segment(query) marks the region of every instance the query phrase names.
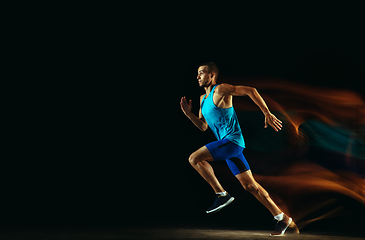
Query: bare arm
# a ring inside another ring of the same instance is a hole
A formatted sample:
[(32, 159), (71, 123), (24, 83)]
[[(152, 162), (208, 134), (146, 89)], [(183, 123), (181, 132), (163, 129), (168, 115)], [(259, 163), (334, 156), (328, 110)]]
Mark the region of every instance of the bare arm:
[[(199, 118), (194, 114), (191, 112), (192, 106), (192, 100), (189, 100), (189, 104), (187, 101), (185, 96), (181, 98), (181, 100), (180, 105), (183, 112), (193, 123), (196, 126), (202, 131), (206, 131), (208, 127), (208, 125), (205, 120), (201, 112), (201, 108), (199, 111)], [(202, 97), (199, 99), (202, 100)]]
[(268, 123), (275, 131), (277, 131), (281, 130), (282, 126), (282, 121), (276, 118), (276, 116), (271, 113), (268, 108), (264, 100), (255, 88), (246, 86), (235, 86), (228, 84), (221, 84), (222, 86), (220, 89), (224, 95), (243, 96), (249, 96), (253, 101), (261, 110), (265, 116), (265, 123), (264, 127), (267, 128)]

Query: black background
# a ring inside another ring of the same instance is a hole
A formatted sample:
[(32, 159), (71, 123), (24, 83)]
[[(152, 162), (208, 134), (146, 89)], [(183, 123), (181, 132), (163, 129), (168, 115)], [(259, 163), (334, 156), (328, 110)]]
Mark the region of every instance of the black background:
[[(198, 98), (204, 91), (197, 86), (196, 71), (199, 64), (210, 60), (217, 64), (223, 77), (247, 79), (258, 78), (284, 79), (315, 86), (345, 89), (364, 94), (364, 53), (362, 28), (363, 18), (357, 5), (331, 4), (253, 5), (216, 5), (206, 4), (190, 6), (175, 4), (168, 6), (152, 4), (148, 6), (115, 6), (69, 9), (67, 16), (61, 14), (49, 23), (43, 21), (38, 30), (43, 41), (34, 43), (41, 51), (33, 52), (37, 65), (27, 77), (28, 81), (17, 100), (16, 113), (8, 139), (9, 151), (2, 164), (2, 226), (59, 226), (192, 225), (214, 225), (222, 227), (270, 227), (271, 215), (250, 195), (244, 191), (236, 193), (237, 199), (232, 207), (219, 215), (207, 216), (204, 212), (212, 202), (212, 190), (187, 162), (189, 155), (198, 148), (215, 139), (211, 132), (200, 133), (182, 113), (178, 102), (183, 95), (193, 100), (193, 112), (198, 113)], [(333, 226), (341, 220), (335, 219), (313, 224)], [(222, 179), (222, 184), (238, 184), (232, 179)], [(217, 169), (225, 169), (217, 163)], [(359, 204), (360, 212), (365, 207)]]

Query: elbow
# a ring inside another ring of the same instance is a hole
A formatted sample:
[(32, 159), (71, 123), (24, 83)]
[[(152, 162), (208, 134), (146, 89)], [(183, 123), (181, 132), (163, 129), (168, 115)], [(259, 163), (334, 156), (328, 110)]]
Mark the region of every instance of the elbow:
[(248, 89), (247, 95), (251, 97), (252, 96), (253, 96), (257, 93), (258, 93), (257, 89), (253, 87), (250, 87), (250, 89)]
[(202, 131), (206, 131), (208, 129), (208, 125), (206, 124), (205, 124), (199, 129)]

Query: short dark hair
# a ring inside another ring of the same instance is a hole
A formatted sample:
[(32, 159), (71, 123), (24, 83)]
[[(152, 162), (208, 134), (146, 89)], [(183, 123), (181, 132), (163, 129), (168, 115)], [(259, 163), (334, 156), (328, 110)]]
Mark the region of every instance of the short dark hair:
[(208, 73), (213, 72), (216, 74), (216, 78), (218, 78), (219, 72), (219, 70), (217, 66), (214, 62), (206, 62), (201, 64), (200, 63), (199, 67), (202, 66), (207, 66), (207, 69)]

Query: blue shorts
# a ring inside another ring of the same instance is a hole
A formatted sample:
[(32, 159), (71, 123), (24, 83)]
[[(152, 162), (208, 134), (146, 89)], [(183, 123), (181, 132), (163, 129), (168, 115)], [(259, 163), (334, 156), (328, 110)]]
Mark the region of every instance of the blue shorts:
[(227, 139), (222, 139), (205, 145), (213, 157), (214, 162), (215, 161), (219, 161), (226, 160), (228, 166), (234, 175), (236, 175), (246, 171), (250, 169), (249, 165), (242, 152), (244, 148), (235, 144)]

